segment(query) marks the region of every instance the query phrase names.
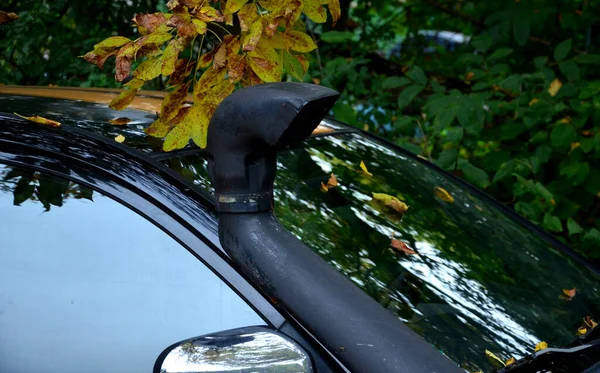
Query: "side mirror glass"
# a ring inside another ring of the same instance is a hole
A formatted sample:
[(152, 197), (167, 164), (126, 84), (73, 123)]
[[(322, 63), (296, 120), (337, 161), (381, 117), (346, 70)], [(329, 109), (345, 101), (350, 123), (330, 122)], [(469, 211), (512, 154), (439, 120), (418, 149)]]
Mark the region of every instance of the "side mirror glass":
[(274, 330), (264, 327), (250, 327), (230, 330), (186, 340), (175, 344), (166, 349), (159, 357), (155, 365), (154, 373), (226, 373), (313, 373), (313, 365), (309, 354), (295, 342), (288, 337)]

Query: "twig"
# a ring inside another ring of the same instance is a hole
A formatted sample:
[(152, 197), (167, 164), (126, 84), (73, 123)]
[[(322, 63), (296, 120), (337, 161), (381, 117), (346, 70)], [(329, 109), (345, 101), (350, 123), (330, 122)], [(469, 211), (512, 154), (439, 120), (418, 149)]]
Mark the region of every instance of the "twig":
[[(324, 79), (324, 71), (321, 58), (319, 48), (317, 44), (316, 53), (317, 57), (317, 61), (319, 68), (321, 76), (321, 79)], [(309, 30), (312, 38), (315, 42), (316, 45), (316, 38), (314, 33), (312, 27), (309, 27)]]
[(427, 151), (427, 156), (430, 162), (433, 162), (431, 156), (431, 150), (428, 150), (428, 141), (427, 136), (424, 131), (420, 121), (421, 120), (417, 120), (417, 123), (420, 130), (423, 135), (424, 142), (425, 148)]

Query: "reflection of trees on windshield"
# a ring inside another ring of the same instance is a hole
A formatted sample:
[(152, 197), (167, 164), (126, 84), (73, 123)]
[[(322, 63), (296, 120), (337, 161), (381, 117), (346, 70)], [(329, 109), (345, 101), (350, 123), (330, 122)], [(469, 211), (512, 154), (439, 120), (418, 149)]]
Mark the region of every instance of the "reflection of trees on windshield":
[[(487, 361), (484, 351), (489, 350), (504, 358), (519, 357), (531, 352), (538, 341), (543, 340), (555, 348), (572, 341), (583, 316), (598, 314), (598, 277), (569, 259), (468, 191), (413, 160), (356, 135), (354, 139), (330, 137), (309, 142), (314, 146), (293, 150), (280, 156), (276, 190), (276, 213), (285, 226), (374, 298), (466, 369), (489, 371), (492, 367)], [(385, 193), (397, 197), (411, 207), (401, 220), (387, 214), (372, 201), (371, 192)], [(417, 251), (418, 255), (400, 254), (389, 248), (392, 234)], [(335, 173), (340, 185), (326, 193), (320, 190), (320, 183), (327, 180), (330, 173)], [(442, 187), (452, 194), (455, 203), (445, 202), (434, 196), (434, 187)], [(559, 299), (563, 288), (574, 288), (582, 291), (570, 302)], [(363, 159), (374, 177), (357, 172)]]
[(12, 192), (14, 197), (13, 201), (14, 205), (18, 206), (27, 201), (39, 203), (44, 207), (45, 211), (50, 211), (51, 206), (61, 207), (65, 200), (70, 198), (79, 199), (86, 199), (93, 200), (93, 190), (89, 188), (70, 182), (66, 180), (44, 175), (29, 169), (0, 165), (0, 190), (10, 192)]
[(185, 342), (170, 352), (164, 361), (162, 369), (166, 372), (208, 371), (217, 373), (222, 372), (236, 372), (247, 373), (254, 372), (258, 369), (263, 372), (274, 373), (284, 372), (291, 373), (301, 373), (306, 372), (305, 357), (303, 353), (291, 343), (276, 335), (265, 332), (254, 333), (235, 336), (227, 335), (222, 337), (218, 336), (208, 336)]

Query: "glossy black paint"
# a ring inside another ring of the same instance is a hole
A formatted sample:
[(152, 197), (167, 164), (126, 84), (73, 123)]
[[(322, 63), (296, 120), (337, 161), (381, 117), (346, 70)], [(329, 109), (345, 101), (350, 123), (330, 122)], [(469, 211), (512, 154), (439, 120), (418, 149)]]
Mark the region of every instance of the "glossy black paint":
[(183, 245), (226, 283), (265, 319), (266, 323), (280, 329), (300, 342), (313, 355), (317, 372), (329, 373), (346, 371), (334, 359), (331, 354), (298, 323), (283, 310), (276, 307), (239, 271), (221, 247), (217, 235), (218, 228), (214, 207), (214, 197), (201, 188), (196, 187), (168, 167), (149, 156), (127, 146), (88, 131), (66, 126), (55, 128), (38, 125), (12, 115), (0, 112), (0, 163), (28, 168), (69, 179), (84, 186), (97, 190), (129, 207), (155, 224)]

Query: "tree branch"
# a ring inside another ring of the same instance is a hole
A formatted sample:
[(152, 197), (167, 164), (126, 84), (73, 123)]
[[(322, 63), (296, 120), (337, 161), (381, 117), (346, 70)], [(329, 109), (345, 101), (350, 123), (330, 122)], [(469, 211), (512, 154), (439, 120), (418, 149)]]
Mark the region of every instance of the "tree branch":
[(424, 0), (427, 4), (448, 14), (453, 16), (470, 22), (476, 26), (480, 28), (484, 28), (486, 26), (484, 22), (480, 21), (480, 20), (466, 14), (460, 12), (451, 8), (446, 7), (435, 0)]

